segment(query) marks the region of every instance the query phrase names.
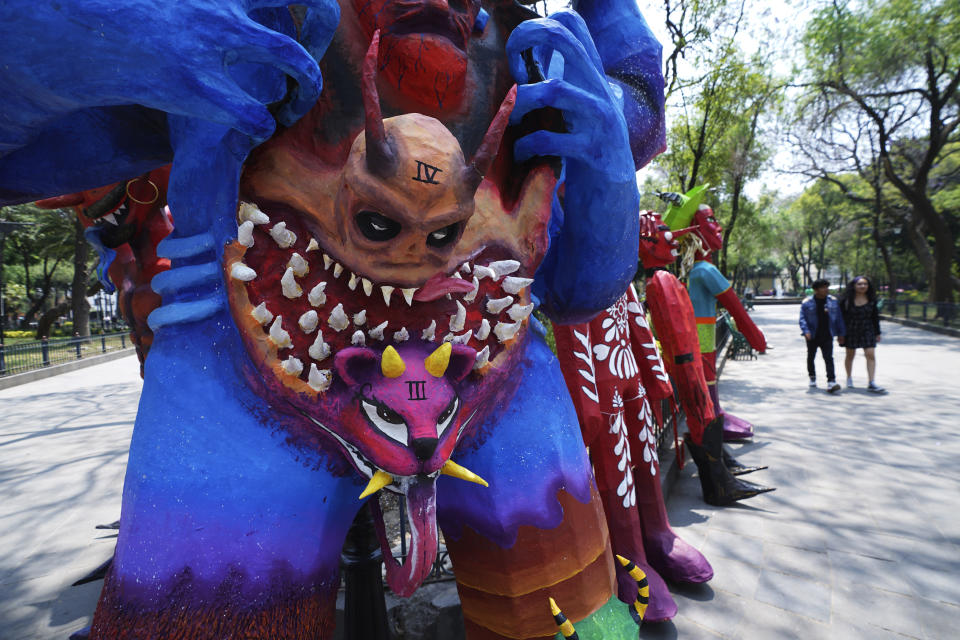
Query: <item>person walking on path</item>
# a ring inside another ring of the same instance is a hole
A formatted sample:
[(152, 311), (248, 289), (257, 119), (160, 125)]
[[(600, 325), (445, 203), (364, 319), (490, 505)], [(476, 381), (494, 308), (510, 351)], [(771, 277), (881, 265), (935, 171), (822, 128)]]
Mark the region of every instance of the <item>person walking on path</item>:
[(848, 283), (845, 294), (840, 301), (840, 307), (846, 329), (845, 338), (840, 344), (846, 347), (845, 365), (848, 388), (853, 388), (852, 368), (856, 350), (862, 348), (866, 359), (868, 378), (868, 390), (875, 393), (881, 393), (885, 390), (875, 383), (875, 371), (876, 367), (875, 352), (876, 345), (881, 339), (881, 334), (875, 288), (870, 280), (865, 276), (857, 276)]
[(814, 293), (802, 302), (799, 320), (800, 327), (807, 344), (807, 368), (811, 387), (817, 387), (815, 362), (816, 352), (820, 350), (826, 366), (827, 382), (827, 391), (834, 394), (841, 389), (835, 378), (835, 370), (833, 358), (833, 337), (837, 337), (840, 344), (843, 345), (846, 333), (844, 321), (837, 299), (829, 293), (829, 282), (824, 279), (817, 279), (812, 285)]

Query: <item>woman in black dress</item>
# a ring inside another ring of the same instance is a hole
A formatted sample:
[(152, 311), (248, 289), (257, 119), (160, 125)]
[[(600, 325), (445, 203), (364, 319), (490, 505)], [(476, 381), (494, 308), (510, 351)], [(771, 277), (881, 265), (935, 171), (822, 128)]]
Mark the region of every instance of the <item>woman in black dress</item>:
[(840, 304), (846, 326), (846, 334), (841, 344), (846, 347), (845, 367), (847, 375), (847, 388), (853, 388), (852, 367), (857, 348), (862, 348), (866, 359), (869, 382), (867, 388), (871, 392), (882, 393), (883, 389), (875, 383), (875, 346), (881, 339), (881, 335), (875, 289), (872, 282), (865, 276), (858, 276), (849, 282)]

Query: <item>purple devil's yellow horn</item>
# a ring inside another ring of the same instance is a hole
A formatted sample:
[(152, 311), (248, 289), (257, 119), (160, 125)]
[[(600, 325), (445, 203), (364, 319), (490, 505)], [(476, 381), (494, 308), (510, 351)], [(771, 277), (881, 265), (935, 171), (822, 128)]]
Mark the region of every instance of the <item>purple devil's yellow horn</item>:
[(578, 640), (579, 637), (573, 625), (562, 612), (554, 599), (551, 597), (548, 598), (551, 612), (555, 623), (558, 627), (563, 637), (567, 640)]
[(476, 474), (451, 460), (447, 460), (441, 469), (442, 474), (454, 477), (479, 484), (485, 487), (490, 486), (485, 480)]
[(359, 497), (361, 500), (385, 487), (393, 482), (393, 477), (389, 474), (379, 469), (371, 478), (368, 484)]
[(631, 614), (639, 626), (642, 622), (649, 603), (649, 584), (645, 573), (631, 561), (620, 555), (616, 555), (616, 558), (628, 573), (638, 584), (638, 596), (636, 600), (632, 605)]
[(383, 352), (381, 359), (381, 370), (384, 376), (390, 378), (396, 378), (402, 375), (405, 370), (405, 364), (399, 354), (393, 346), (388, 346)]
[(424, 362), (425, 367), (430, 374), (438, 378), (442, 377), (445, 373), (448, 367), (452, 351), (452, 344), (449, 342), (445, 342), (426, 358)]

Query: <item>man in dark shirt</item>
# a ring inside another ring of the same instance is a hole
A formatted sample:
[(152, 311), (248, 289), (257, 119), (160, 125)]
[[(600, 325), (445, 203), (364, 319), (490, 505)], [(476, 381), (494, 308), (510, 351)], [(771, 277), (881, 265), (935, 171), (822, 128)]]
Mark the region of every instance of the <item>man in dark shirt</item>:
[(815, 359), (817, 350), (820, 349), (826, 366), (827, 378), (827, 392), (836, 394), (841, 388), (835, 379), (832, 340), (836, 335), (840, 344), (844, 343), (845, 328), (837, 300), (829, 294), (829, 281), (819, 278), (813, 284), (814, 295), (806, 298), (802, 303), (799, 323), (807, 344), (807, 368), (811, 387), (816, 387), (816, 378)]

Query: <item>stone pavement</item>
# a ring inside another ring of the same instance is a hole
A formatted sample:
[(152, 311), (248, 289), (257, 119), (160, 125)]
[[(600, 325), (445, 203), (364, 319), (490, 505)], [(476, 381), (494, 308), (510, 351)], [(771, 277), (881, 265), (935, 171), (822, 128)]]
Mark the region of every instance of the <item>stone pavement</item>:
[[(746, 478), (778, 489), (731, 508), (713, 508), (702, 503), (694, 465), (687, 463), (669, 499), (670, 520), (682, 537), (702, 550), (714, 566), (715, 578), (705, 586), (674, 588), (680, 614), (673, 622), (644, 626), (641, 638), (820, 639), (960, 638), (960, 443), (960, 340), (890, 323), (883, 324), (883, 340), (877, 349), (877, 381), (890, 391), (881, 397), (865, 392), (866, 377), (862, 351), (854, 363), (855, 389), (827, 395), (822, 361), (818, 362), (820, 389), (808, 390), (805, 366), (805, 346), (797, 325), (798, 306), (757, 306), (752, 315), (774, 349), (754, 361), (727, 361), (719, 382), (724, 409), (754, 422), (757, 434), (752, 443), (731, 447), (743, 464), (771, 466)], [(843, 384), (843, 351), (835, 351), (838, 378)]]
[[(877, 397), (859, 389), (833, 396), (806, 388), (805, 348), (796, 323), (797, 305), (757, 308), (753, 315), (775, 349), (755, 361), (728, 361), (721, 377), (721, 394), (727, 409), (755, 422), (758, 434), (753, 443), (733, 446), (742, 462), (772, 467), (746, 478), (778, 487), (777, 491), (722, 510), (701, 503), (694, 465), (685, 466), (668, 502), (672, 523), (685, 539), (705, 551), (717, 575), (707, 586), (674, 588), (681, 613), (673, 622), (643, 626), (641, 638), (818, 639), (956, 638), (960, 596), (960, 436), (955, 431), (960, 401), (960, 340), (888, 323), (878, 353), (878, 379), (891, 393)], [(130, 357), (0, 392), (0, 626), (0, 640), (61, 640), (88, 624), (102, 583), (68, 586), (110, 557), (115, 539), (93, 526), (117, 520), (129, 439), (140, 388), (136, 357)], [(865, 385), (862, 355), (855, 364), (857, 384)]]
[(119, 518), (121, 491), (131, 433), (141, 387), (137, 357), (132, 355), (121, 359), (0, 391), (0, 592), (0, 640), (65, 640), (71, 633), (88, 625), (103, 583), (99, 581), (78, 587), (69, 586), (112, 556), (116, 532), (95, 530), (95, 525), (112, 523)]

